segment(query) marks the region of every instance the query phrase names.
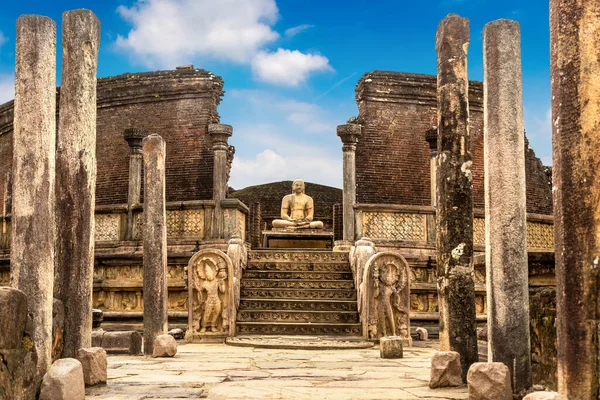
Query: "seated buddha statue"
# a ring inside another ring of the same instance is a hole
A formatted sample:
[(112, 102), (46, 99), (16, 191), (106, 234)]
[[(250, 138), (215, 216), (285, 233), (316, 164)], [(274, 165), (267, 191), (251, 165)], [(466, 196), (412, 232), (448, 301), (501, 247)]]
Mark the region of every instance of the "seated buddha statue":
[(281, 209), (281, 219), (275, 219), (272, 223), (273, 228), (304, 229), (323, 229), (323, 223), (320, 221), (313, 221), (314, 209), (313, 199), (304, 193), (305, 189), (305, 183), (300, 179), (296, 179), (292, 185), (292, 193), (283, 197)]

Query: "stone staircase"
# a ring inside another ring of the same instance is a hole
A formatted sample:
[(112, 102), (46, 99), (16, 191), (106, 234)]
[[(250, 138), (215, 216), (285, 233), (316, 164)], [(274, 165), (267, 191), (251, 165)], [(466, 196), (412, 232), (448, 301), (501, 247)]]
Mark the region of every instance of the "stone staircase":
[(240, 305), (237, 315), (236, 329), (239, 335), (300, 335), (361, 336), (361, 329), (357, 307), (356, 293), (347, 253), (312, 250), (255, 250), (248, 253), (248, 265), (242, 276)]

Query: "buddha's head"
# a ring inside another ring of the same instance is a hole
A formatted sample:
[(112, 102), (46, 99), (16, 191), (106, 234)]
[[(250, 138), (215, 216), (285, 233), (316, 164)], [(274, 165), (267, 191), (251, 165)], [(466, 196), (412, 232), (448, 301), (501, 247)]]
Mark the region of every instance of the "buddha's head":
[(293, 181), (292, 188), (292, 193), (301, 194), (299, 193), (304, 193), (305, 189), (305, 185), (303, 180), (299, 179), (297, 179)]

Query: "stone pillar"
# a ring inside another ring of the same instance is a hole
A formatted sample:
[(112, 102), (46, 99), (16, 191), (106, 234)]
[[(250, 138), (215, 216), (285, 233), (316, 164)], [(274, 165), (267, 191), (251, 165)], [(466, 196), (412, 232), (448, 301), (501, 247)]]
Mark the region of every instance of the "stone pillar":
[(12, 213), (12, 184), (13, 180), (12, 175), (12, 169), (9, 169), (6, 174), (4, 184), (5, 184), (3, 196), (2, 231), (0, 235), (0, 248), (10, 248), (10, 217)]
[(144, 221), (143, 244), (143, 291), (144, 355), (153, 355), (154, 338), (167, 332), (168, 293), (167, 288), (167, 243), (165, 185), (165, 167), (166, 145), (164, 140), (158, 134), (152, 134), (143, 138), (143, 152), (145, 176), (144, 193)]
[(56, 227), (55, 218), (55, 159), (56, 135), (56, 23), (47, 17), (25, 14), (17, 19), (14, 117), (13, 146), (13, 198), (11, 260), (11, 286), (22, 291), (28, 298), (28, 311), (33, 321), (31, 334), (37, 354), (36, 383), (37, 388), (51, 363), (53, 291)]
[(346, 124), (337, 126), (337, 134), (341, 139), (343, 143), (343, 235), (343, 240), (349, 242), (354, 242), (355, 226), (354, 205), (356, 198), (356, 189), (355, 158), (356, 144), (361, 133), (362, 126), (358, 124)]
[(134, 128), (126, 128), (123, 134), (124, 138), (128, 143), (130, 152), (129, 167), (128, 203), (128, 212), (127, 221), (126, 240), (133, 240), (134, 236), (135, 223), (134, 219), (133, 210), (134, 206), (140, 203), (140, 199), (142, 183), (142, 171), (143, 167), (142, 146), (142, 140), (147, 135), (145, 131)]
[(426, 131), (425, 135), (425, 139), (428, 143), (430, 148), (430, 182), (431, 202), (431, 206), (434, 207), (436, 206), (436, 191), (437, 159), (437, 127), (434, 127)]
[(600, 399), (600, 170), (600, 160), (598, 153), (600, 141), (600, 4), (596, 1), (578, 1), (550, 0), (551, 61), (553, 148), (553, 177), (557, 302), (557, 343), (558, 389), (560, 394), (570, 399)]
[(98, 55), (100, 23), (94, 13), (88, 10), (80, 9), (63, 13), (62, 30), (62, 64), (59, 124), (57, 139), (56, 166), (56, 224), (57, 232), (54, 295), (64, 303), (65, 318), (62, 357), (75, 358), (78, 349), (91, 347), (93, 274), (94, 262), (95, 193), (96, 185), (96, 78)]
[(467, 49), (469, 42), (469, 21), (457, 15), (451, 14), (442, 20), (437, 30), (436, 43), (438, 75), (437, 84), (438, 110), (438, 146), (436, 236), (438, 289), (440, 320), (440, 351), (455, 351), (460, 354), (464, 380), (471, 364), (478, 361), (476, 329), (476, 318), (473, 261), (473, 228), (472, 185), (469, 116), (467, 63)]
[(484, 125), (485, 207), (486, 274), (488, 313), (488, 361), (505, 363), (510, 371), (513, 391), (517, 393), (531, 387), (531, 357), (530, 353), (527, 243), (526, 196), (523, 107), (522, 102), (522, 83), (519, 23), (509, 20), (497, 20), (486, 25), (483, 34), (485, 120)]
[(227, 190), (227, 161), (229, 148), (227, 143), (228, 139), (232, 134), (232, 126), (223, 124), (209, 124), (208, 128), (208, 132), (212, 138), (213, 142), (214, 161), (213, 172), (213, 200), (215, 200), (214, 225), (214, 238), (223, 238), (224, 234), (223, 219), (223, 213), (220, 202), (226, 198)]

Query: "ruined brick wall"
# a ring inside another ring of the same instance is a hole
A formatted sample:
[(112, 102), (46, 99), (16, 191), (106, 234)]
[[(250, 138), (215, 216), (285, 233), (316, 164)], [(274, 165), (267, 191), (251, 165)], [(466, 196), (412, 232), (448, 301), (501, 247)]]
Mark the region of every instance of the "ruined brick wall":
[[(159, 134), (165, 139), (167, 148), (166, 187), (167, 201), (199, 200), (212, 198), (212, 184), (213, 164), (212, 143), (207, 131), (208, 124), (220, 122), (217, 107), (221, 99), (223, 83), (222, 79), (206, 71), (197, 69), (178, 70), (131, 74), (98, 79), (97, 94), (97, 184), (96, 201), (97, 205), (127, 203), (129, 163), (129, 147), (123, 136), (123, 130), (129, 126)], [(12, 163), (12, 102), (0, 107), (0, 197), (3, 196), (4, 178), (5, 173)]]
[[(430, 152), (424, 133), (437, 124), (436, 76), (383, 71), (373, 71), (363, 75), (356, 86), (356, 98), (359, 111), (358, 121), (363, 125), (363, 133), (357, 145), (356, 156), (357, 202), (362, 203), (416, 205), (420, 206), (431, 205), (430, 163), (429, 158)], [(470, 81), (469, 86), (469, 99), (471, 127), (471, 150), (473, 158), (473, 203), (475, 208), (484, 208), (483, 141), (483, 88), (481, 82)], [(552, 214), (552, 202), (551, 191), (541, 163), (532, 150), (526, 147), (527, 211), (533, 213)]]

